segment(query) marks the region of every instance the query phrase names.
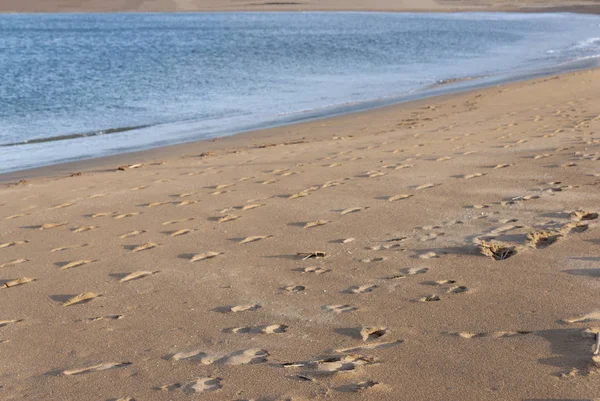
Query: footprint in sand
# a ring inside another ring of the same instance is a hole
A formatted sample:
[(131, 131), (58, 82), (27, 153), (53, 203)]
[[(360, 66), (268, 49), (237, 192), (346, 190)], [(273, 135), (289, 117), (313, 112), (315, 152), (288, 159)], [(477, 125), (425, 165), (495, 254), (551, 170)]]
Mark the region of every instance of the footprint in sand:
[(343, 392), (360, 392), (380, 386), (379, 382), (372, 380), (365, 381), (354, 383), (343, 385), (335, 388), (336, 391)]
[(98, 228), (98, 226), (82, 226), (78, 228), (72, 229), (72, 232), (77, 233), (79, 233), (91, 231)]
[(582, 316), (565, 319), (561, 322), (570, 324), (579, 323), (584, 323), (600, 321), (600, 311), (595, 311), (597, 312), (592, 312), (584, 315)]
[(493, 169), (501, 169), (506, 168), (512, 166), (512, 164), (499, 164), (495, 166), (494, 165)]
[(559, 231), (561, 235), (565, 236), (571, 234), (578, 233), (582, 233), (588, 230), (589, 229), (589, 225), (580, 223), (578, 222), (574, 222), (576, 223), (568, 223), (561, 227)]
[(532, 331), (501, 331), (499, 332), (493, 332), (489, 333), (483, 332), (442, 332), (441, 334), (449, 336), (459, 337), (465, 339), (481, 338), (485, 337), (502, 338), (507, 338), (519, 336), (526, 335), (533, 333)]
[(138, 212), (133, 212), (131, 213), (119, 214), (115, 216), (114, 215), (114, 219), (118, 220), (122, 219), (137, 216), (141, 214)]
[(303, 292), (306, 288), (305, 286), (299, 285), (291, 285), (283, 288), (284, 291), (291, 293), (296, 293)]
[(241, 208), (242, 211), (252, 210), (266, 205), (264, 204), (249, 204), (251, 205), (246, 205)]
[(253, 236), (247, 237), (239, 242), (239, 244), (245, 244), (262, 240), (273, 237), (272, 235), (262, 235), (260, 236)]
[(30, 241), (24, 240), (22, 241), (14, 241), (1, 244), (0, 245), (0, 249), (21, 245), (28, 243)]
[(265, 326), (242, 327), (238, 327), (229, 329), (225, 329), (224, 332), (228, 333), (241, 334), (281, 334), (287, 332), (288, 326), (286, 325), (263, 325)]
[(322, 267), (316, 266), (312, 266), (304, 268), (296, 269), (295, 270), (295, 271), (299, 271), (303, 274), (308, 273), (316, 274), (318, 275), (327, 273), (332, 271), (332, 269), (326, 269)]
[(68, 223), (45, 223), (37, 227), (38, 229), (43, 230), (51, 229), (63, 226), (67, 224)]
[(454, 280), (438, 280), (436, 281), (426, 281), (421, 283), (422, 285), (437, 286), (443, 286), (455, 284), (458, 281)]
[(462, 178), (467, 179), (471, 179), (481, 177), (487, 175), (484, 173), (473, 173), (471, 174), (463, 175)]
[(365, 284), (367, 285), (353, 286), (351, 287), (346, 290), (343, 290), (342, 293), (346, 293), (357, 294), (367, 293), (371, 292), (379, 286), (372, 284)]
[(119, 368), (131, 365), (131, 362), (120, 362), (116, 363), (107, 363), (95, 365), (79, 369), (67, 370), (63, 371), (62, 374), (67, 376), (71, 376), (90, 373), (98, 371), (101, 371), (115, 368)]
[(98, 316), (89, 318), (85, 318), (77, 321), (80, 322), (84, 322), (82, 321), (92, 322), (104, 320), (119, 320), (124, 318), (126, 316), (122, 315), (107, 315), (105, 316)]
[(464, 286), (454, 286), (450, 288), (445, 292), (452, 294), (459, 294), (466, 293), (470, 292), (470, 289), (468, 287)]
[(418, 256), (419, 259), (427, 260), (441, 257), (436, 253), (432, 251), (425, 253)]
[(388, 201), (393, 202), (395, 201), (407, 199), (413, 196), (414, 195), (402, 194), (398, 194), (400, 195), (395, 195), (388, 198)]
[(598, 213), (592, 212), (588, 212), (580, 210), (571, 213), (570, 218), (574, 221), (586, 221), (598, 219), (599, 215)]
[(415, 188), (415, 190), (424, 190), (429, 189), (440, 185), (442, 184), (426, 183), (428, 184), (424, 184)]
[(399, 271), (402, 276), (408, 276), (419, 275), (427, 273), (429, 270), (429, 268), (420, 268), (416, 267), (414, 268), (406, 268), (402, 269)]
[(148, 185), (144, 185), (142, 186), (138, 186), (130, 189), (133, 191), (142, 190), (147, 188), (151, 186)]
[(426, 296), (419, 298), (420, 303), (421, 302), (436, 302), (441, 300), (441, 299), (438, 295), (434, 294)]
[(29, 261), (28, 259), (18, 259), (3, 263), (5, 264), (0, 264), (0, 268), (9, 267), (11, 267), (20, 264), (25, 263)]
[[(366, 249), (375, 251), (388, 250), (398, 250), (402, 251), (407, 249), (402, 247), (402, 245), (398, 243), (393, 243), (391, 244), (375, 245), (367, 247)], [(402, 238), (404, 239), (400, 239), (397, 241), (401, 241), (407, 238)]]
[(137, 236), (145, 233), (147, 231), (143, 230), (135, 230), (121, 235), (117, 238), (122, 239), (123, 239)]
[(0, 288), (10, 288), (27, 284), (35, 281), (35, 279), (26, 277), (21, 277), (23, 278), (19, 278), (10, 280), (4, 282)]
[(537, 232), (527, 233), (526, 237), (531, 247), (539, 249), (545, 248), (551, 245), (556, 242), (563, 237), (560, 233), (552, 231), (546, 232)]
[(214, 309), (215, 312), (226, 313), (238, 313), (242, 312), (255, 311), (261, 308), (261, 304), (245, 304), (243, 305), (227, 306)]
[(173, 195), (175, 197), (183, 198), (195, 195), (197, 193), (179, 193), (181, 194)]
[(198, 203), (201, 201), (195, 200), (186, 200), (176, 203), (175, 204), (176, 207), (179, 207), (193, 205)]
[(183, 229), (179, 230), (168, 233), (169, 236), (174, 237), (175, 237), (188, 234), (191, 233), (195, 231), (194, 229)]
[(364, 342), (369, 342), (380, 338), (384, 336), (387, 332), (387, 328), (385, 327), (378, 326), (376, 327), (364, 327), (360, 329), (360, 333), (359, 333), (361, 337)]
[(241, 217), (236, 215), (230, 214), (226, 214), (228, 215), (223, 216), (217, 220), (219, 224), (220, 223), (223, 223), (236, 220), (240, 218)]
[(513, 256), (518, 252), (514, 246), (507, 246), (499, 244), (482, 241), (479, 245), (480, 252), (484, 255), (489, 257), (497, 261), (501, 261), (509, 258), (509, 257)]
[(322, 251), (314, 251), (312, 252), (298, 252), (297, 255), (299, 257), (303, 260), (323, 258), (327, 257), (327, 253)]
[(195, 379), (190, 382), (182, 383), (176, 383), (159, 387), (158, 389), (164, 391), (173, 391), (178, 390), (186, 394), (190, 394), (208, 392), (216, 391), (222, 388), (222, 379), (213, 377), (200, 377), (202, 378)]
[(79, 244), (77, 245), (67, 246), (55, 248), (50, 250), (50, 252), (60, 252), (68, 250), (75, 249), (88, 246), (88, 244)]
[(389, 342), (373, 343), (356, 347), (352, 347), (339, 349), (335, 350), (336, 353), (351, 353), (351, 354), (359, 352), (372, 350), (379, 349), (383, 349), (396, 347), (402, 344), (405, 341), (400, 339), (398, 340)]
[(88, 216), (92, 218), (97, 218), (111, 216), (113, 216), (117, 213), (113, 212), (98, 212)]
[(214, 364), (230, 365), (234, 366), (252, 364), (258, 364), (262, 363), (267, 362), (269, 355), (268, 351), (261, 349), (257, 348), (255, 349), (251, 349), (233, 352), (234, 353), (229, 354), (222, 358), (215, 360)]
[(323, 220), (318, 220), (316, 221), (304, 223), (306, 224), (302, 227), (306, 229), (308, 228), (312, 228), (325, 225), (329, 223), (331, 221)]
[(339, 314), (352, 312), (358, 310), (358, 309), (359, 308), (348, 305), (326, 305), (321, 308), (321, 309), (326, 311), (329, 312)]
[(24, 321), (21, 319), (18, 320), (0, 320), (0, 328), (11, 325)]
[(78, 267), (95, 262), (97, 261), (95, 260), (78, 260), (70, 262), (59, 263), (61, 270), (65, 270), (74, 268)]
[(190, 221), (194, 220), (194, 218), (188, 218), (184, 219), (168, 221), (162, 223), (160, 224), (164, 226), (169, 225), (176, 224), (178, 223)]
[(63, 204), (57, 205), (49, 208), (45, 210), (55, 210), (68, 207), (74, 205), (74, 203), (65, 203)]
[(281, 366), (285, 368), (301, 368), (305, 369), (304, 375), (299, 378), (310, 381), (314, 380), (309, 376), (321, 376), (332, 375), (341, 372), (345, 372), (358, 370), (360, 367), (374, 364), (376, 362), (374, 358), (367, 357), (359, 355), (340, 355), (336, 356), (308, 361), (283, 363)]
[(445, 233), (441, 232), (439, 233), (430, 233), (424, 236), (420, 237), (419, 241), (420, 240), (422, 242), (426, 242), (435, 240), (439, 237), (445, 235)]
[(387, 175), (387, 173), (384, 173), (380, 171), (374, 170), (373, 171), (369, 171), (363, 175), (362, 175), (363, 177), (374, 178), (381, 177)]
[(204, 260), (211, 259), (223, 254), (222, 252), (218, 252), (210, 251), (208, 252), (200, 253), (193, 256), (190, 259), (191, 262), (203, 261)]
[(136, 280), (149, 276), (159, 273), (159, 271), (138, 271), (127, 274), (125, 274), (124, 277), (120, 278), (118, 282), (123, 283), (131, 281)]
[(71, 297), (61, 304), (65, 307), (81, 304), (83, 304), (91, 301), (96, 298), (100, 297), (101, 295), (94, 293), (90, 292), (87, 292)]
[(385, 257), (374, 257), (376, 258), (372, 258), (362, 259), (361, 262), (366, 263), (377, 263), (382, 262), (387, 260), (387, 258)]
[(396, 166), (393, 168), (396, 170), (411, 168), (414, 167), (413, 165), (409, 164), (400, 164)]
[(344, 210), (339, 214), (344, 215), (352, 213), (360, 212), (360, 211), (369, 209), (369, 207), (367, 206), (365, 207), (356, 207), (344, 209)]
[(136, 253), (151, 249), (152, 249), (158, 246), (159, 245), (151, 242), (147, 242), (149, 243), (142, 244), (138, 246), (136, 246), (132, 249), (131, 250), (132, 253)]
[(210, 358), (208, 354), (199, 350), (195, 350), (191, 351), (188, 351), (176, 353), (171, 355), (167, 355), (164, 359), (177, 361), (188, 360), (198, 362), (205, 365), (208, 365), (214, 362), (214, 358)]

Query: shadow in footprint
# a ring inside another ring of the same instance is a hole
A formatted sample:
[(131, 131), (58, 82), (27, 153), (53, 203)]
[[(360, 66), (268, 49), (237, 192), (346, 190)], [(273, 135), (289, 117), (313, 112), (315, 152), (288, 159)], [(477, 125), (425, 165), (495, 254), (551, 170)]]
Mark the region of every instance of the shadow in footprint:
[(58, 294), (56, 295), (52, 295), (48, 297), (55, 302), (64, 303), (73, 297), (77, 295), (78, 294)]
[(286, 225), (293, 227), (303, 227), (309, 222), (291, 222), (293, 223), (289, 223)]
[(524, 244), (528, 242), (527, 235), (525, 234), (514, 234), (502, 235), (493, 236), (496, 241), (511, 243), (516, 244)]
[(574, 369), (584, 372), (590, 367), (592, 340), (588, 339), (582, 337), (580, 329), (555, 329), (549, 330), (536, 331), (536, 335), (540, 336), (550, 343), (552, 357), (538, 359), (538, 363), (557, 367), (561, 369), (556, 375), (567, 374)]
[(584, 261), (589, 261), (600, 262), (600, 257), (575, 257), (570, 259)]
[(479, 251), (478, 248), (472, 245), (467, 245), (463, 246), (443, 248), (419, 249), (413, 257), (419, 258), (420, 255), (425, 254), (432, 252), (439, 256), (442, 255), (479, 255)]
[(297, 260), (302, 260), (302, 257), (297, 255), (266, 255), (268, 256), (263, 256), (264, 258), (275, 259), (281, 259), (294, 260), (299, 261)]
[(197, 254), (187, 253), (183, 253), (185, 254), (179, 254), (177, 257), (181, 259), (185, 259), (190, 260)]
[(361, 333), (362, 327), (354, 327), (350, 328), (336, 328), (335, 331), (338, 334), (350, 337), (355, 339), (362, 340), (362, 336)]
[(560, 272), (566, 273), (571, 275), (584, 276), (592, 277), (596, 277), (600, 278), (600, 269), (599, 269), (593, 268), (595, 269), (573, 269), (563, 270)]
[(570, 217), (570, 213), (564, 212), (554, 212), (550, 213), (545, 213), (540, 216), (542, 217), (553, 218), (557, 218), (566, 219)]

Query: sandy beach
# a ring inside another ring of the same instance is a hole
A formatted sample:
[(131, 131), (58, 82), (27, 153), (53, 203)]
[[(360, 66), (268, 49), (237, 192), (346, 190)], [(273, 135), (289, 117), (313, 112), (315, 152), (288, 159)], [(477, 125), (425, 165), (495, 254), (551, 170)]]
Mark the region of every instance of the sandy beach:
[(592, 354), (600, 323), (599, 290), (600, 70), (589, 70), (468, 92), (258, 132), (0, 176), (0, 349), (4, 358), (0, 371), (0, 398), (7, 400), (411, 400), (591, 400), (600, 396), (599, 359)]
[(149, 12), (232, 11), (391, 11), (399, 12), (414, 11), (425, 12), (480, 11), (567, 12), (600, 13), (600, 3), (596, 0), (443, 0), (313, 0), (275, 1), (253, 0), (96, 0), (3, 0), (0, 4), (0, 12)]

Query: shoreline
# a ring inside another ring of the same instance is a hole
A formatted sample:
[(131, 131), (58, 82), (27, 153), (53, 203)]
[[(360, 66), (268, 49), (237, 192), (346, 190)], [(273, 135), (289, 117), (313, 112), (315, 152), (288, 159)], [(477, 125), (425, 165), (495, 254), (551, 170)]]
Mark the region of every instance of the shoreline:
[[(581, 71), (592, 70), (600, 68), (600, 59), (590, 59), (570, 62), (567, 68), (556, 66), (533, 72), (509, 76), (462, 78), (449, 79), (450, 83), (439, 83), (411, 94), (385, 99), (366, 101), (351, 105), (345, 104), (303, 113), (296, 113), (289, 119), (267, 122), (223, 136), (216, 136), (204, 139), (198, 139), (154, 147), (145, 148), (108, 155), (62, 162), (8, 172), (0, 173), (0, 183), (36, 177), (44, 174), (44, 170), (51, 171), (62, 171), (81, 168), (78, 166), (94, 166), (105, 165), (104, 159), (119, 160), (120, 157), (144, 157), (163, 148), (171, 148), (181, 146), (191, 146), (200, 147), (204, 144), (242, 135), (247, 136), (256, 135), (259, 139), (265, 131), (293, 129), (304, 124), (326, 122), (331, 119), (343, 118), (355, 114), (368, 113), (372, 111), (392, 109), (396, 107), (411, 107), (411, 105), (434, 101), (438, 99), (456, 96), (480, 90), (535, 80), (540, 78), (551, 77), (556, 77)], [(19, 144), (14, 146), (28, 146)], [(43, 142), (38, 140), (32, 143)], [(74, 135), (62, 135), (68, 137)]]

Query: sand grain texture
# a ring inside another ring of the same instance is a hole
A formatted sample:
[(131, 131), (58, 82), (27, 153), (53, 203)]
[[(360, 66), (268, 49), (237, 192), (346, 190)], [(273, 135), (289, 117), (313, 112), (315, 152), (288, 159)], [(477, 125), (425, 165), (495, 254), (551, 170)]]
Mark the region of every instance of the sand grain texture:
[[(600, 71), (592, 70), (502, 86), (226, 138), (0, 176), (1, 221), (0, 230), (0, 398), (35, 400), (197, 399), (218, 400), (505, 400), (592, 400), (600, 394), (594, 336), (600, 321)], [(181, 197), (194, 202), (180, 208)]]

